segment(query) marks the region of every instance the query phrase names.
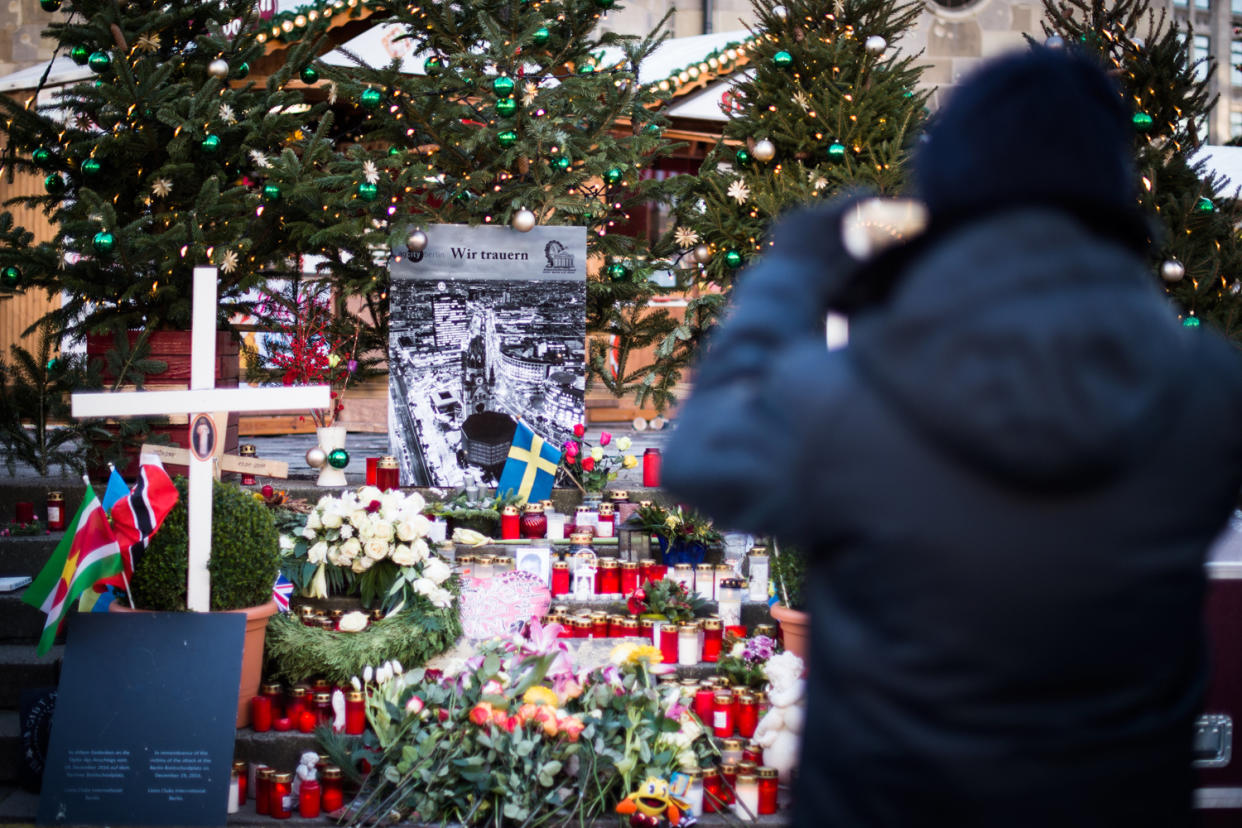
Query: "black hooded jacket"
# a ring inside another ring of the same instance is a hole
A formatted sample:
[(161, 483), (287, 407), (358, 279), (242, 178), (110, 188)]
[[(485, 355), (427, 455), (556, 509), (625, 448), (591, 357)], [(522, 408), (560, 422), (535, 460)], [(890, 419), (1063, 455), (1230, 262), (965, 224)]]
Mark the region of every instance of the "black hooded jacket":
[(808, 592), (813, 631), (796, 823), (829, 826), (1175, 826), (1190, 819), (1190, 727), (1206, 678), (1201, 615), (1204, 551), (1227, 519), (1242, 481), (1242, 367), (1232, 349), (1206, 328), (1183, 328), (1138, 256), (1063, 211), (1019, 206), (931, 235), (900, 263), (900, 275), (884, 302), (853, 314), (849, 347), (829, 353), (824, 342), (824, 309), (867, 273), (839, 245), (841, 204), (794, 216), (778, 227), (774, 248), (736, 287), (733, 313), (712, 340), (666, 451), (663, 480), (671, 492), (730, 526), (801, 542), (812, 556)]

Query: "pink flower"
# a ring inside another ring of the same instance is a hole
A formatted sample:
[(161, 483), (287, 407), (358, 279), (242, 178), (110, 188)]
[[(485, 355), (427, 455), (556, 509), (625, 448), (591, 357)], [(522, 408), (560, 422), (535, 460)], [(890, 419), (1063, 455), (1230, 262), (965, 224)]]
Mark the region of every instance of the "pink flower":
[(503, 686), (497, 680), (493, 679), (487, 682), (483, 687), (481, 691), (483, 695), (502, 695), (504, 691)]
[(579, 448), (577, 443), (572, 441), (567, 441), (565, 445), (565, 452), (568, 457), (573, 458), (577, 456), (579, 452)]
[(585, 434), (586, 430), (584, 424), (578, 423), (573, 428), (573, 432), (575, 437), (582, 438)]
[(600, 446), (606, 446), (610, 443), (611, 439), (611, 434), (605, 431), (601, 433), (599, 442)]
[(366, 513), (375, 513), (379, 511), (381, 507), (381, 502), (378, 500), (372, 500), (366, 507)]
[(515, 732), (522, 724), (521, 720), (518, 716), (513, 715), (506, 717), (503, 727), (509, 733)]
[(422, 712), (425, 705), (421, 698), (417, 696), (411, 696), (406, 703), (405, 708), (408, 713), (416, 715)]
[(570, 742), (577, 742), (581, 733), (585, 727), (584, 723), (575, 716), (567, 716), (560, 721), (560, 731), (565, 734)]

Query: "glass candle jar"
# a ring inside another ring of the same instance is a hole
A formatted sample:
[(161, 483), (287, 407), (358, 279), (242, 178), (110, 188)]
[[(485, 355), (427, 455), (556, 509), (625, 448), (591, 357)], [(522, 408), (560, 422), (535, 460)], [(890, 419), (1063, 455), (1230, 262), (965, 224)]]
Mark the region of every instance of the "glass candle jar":
[(596, 536), (603, 538), (610, 538), (615, 536), (615, 510), (612, 502), (608, 502), (599, 504), (597, 516)]
[(261, 684), (260, 694), (268, 698), (271, 704), (271, 711), (273, 718), (283, 717), (285, 714), (284, 693), (280, 683), (269, 682)]
[(719, 738), (731, 738), (734, 734), (735, 729), (734, 716), (734, 700), (732, 691), (724, 690), (715, 693), (713, 697), (712, 722), (713, 734)]
[(19, 501), (15, 503), (15, 522), (21, 526), (26, 526), (33, 523), (35, 520), (34, 503), (29, 501)]
[(367, 457), (365, 460), (365, 485), (370, 486), (376, 486), (377, 478), (377, 472), (379, 457)]
[(686, 589), (688, 593), (693, 593), (693, 580), (694, 574), (693, 565), (686, 563), (680, 563), (673, 566), (671, 579), (678, 583)]
[(639, 630), (639, 636), (647, 640), (654, 646), (659, 647), (659, 641), (656, 623), (654, 619), (646, 618), (638, 618)]
[(615, 490), (610, 493), (610, 501), (613, 506), (615, 514), (615, 523), (619, 526), (623, 524), (631, 518), (639, 508), (638, 504), (630, 501), (628, 490)]
[(671, 665), (678, 663), (679, 643), (679, 635), (676, 623), (664, 622), (659, 627), (659, 648), (661, 652), (663, 664)]
[(703, 813), (717, 813), (723, 809), (724, 802), (721, 777), (718, 769), (714, 767), (699, 768), (702, 777), (703, 795)]
[(726, 579), (721, 581), (717, 592), (718, 614), (724, 626), (741, 625), (741, 612), (744, 593), (741, 580), (733, 579)]
[(762, 763), (762, 747), (757, 743), (753, 741), (748, 741), (743, 746), (743, 761), (753, 763), (757, 766)]
[(327, 691), (320, 691), (315, 693), (314, 700), (316, 719), (316, 725), (322, 725), (331, 726), (334, 716), (331, 704), (331, 693)]
[(491, 579), (494, 574), (494, 568), (493, 557), (489, 555), (480, 555), (475, 557), (475, 562), (473, 568), (473, 575), (475, 579)]
[(344, 804), (342, 772), (339, 767), (329, 765), (324, 768), (322, 774), (321, 807), (322, 811), (329, 814), (342, 808)]
[(65, 527), (66, 514), (65, 513), (65, 505), (63, 493), (59, 491), (52, 491), (48, 493), (46, 505), (47, 515), (47, 529), (55, 531), (63, 531)]
[[(255, 444), (241, 444), (238, 448), (240, 458), (255, 458), (257, 455), (257, 450)], [(256, 479), (252, 471), (243, 471), (241, 474), (241, 485), (246, 486), (250, 486), (255, 485)]]
[(551, 568), (551, 586), (550, 590), (553, 597), (557, 597), (569, 594), (570, 590), (570, 564), (566, 561), (553, 561)]
[(740, 819), (746, 821), (752, 821), (757, 818), (759, 811), (759, 790), (757, 774), (739, 771), (736, 779), (735, 790), (735, 803), (734, 807), (735, 815)]
[(570, 555), (580, 551), (593, 551), (593, 535), (591, 531), (575, 531), (570, 534)]
[(722, 621), (718, 618), (708, 618), (703, 620), (703, 641), (702, 660), (711, 663), (718, 662), (721, 654), (722, 644)]
[(765, 547), (751, 547), (748, 557), (749, 571), (749, 600), (755, 602), (768, 600), (769, 576), (769, 558)]
[(575, 533), (585, 532), (594, 537), (598, 521), (598, 514), (589, 505), (579, 505), (575, 511)]
[(774, 624), (762, 623), (754, 626), (753, 631), (753, 636), (765, 636), (774, 640), (777, 638), (777, 628)]
[(704, 793), (702, 775), (701, 771), (697, 769), (692, 769), (687, 771), (679, 771), (686, 779), (684, 793), (681, 797), (688, 807), (689, 813), (696, 818), (701, 817), (703, 813), (703, 805)]
[(682, 666), (691, 666), (699, 663), (699, 657), (701, 653), (701, 647), (699, 641), (699, 629), (697, 623), (685, 623), (678, 626), (678, 648), (677, 663)]
[(721, 781), (721, 795), (725, 804), (731, 806), (734, 804), (738, 770), (736, 764), (722, 763), (720, 767)]
[(719, 593), (722, 581), (736, 577), (733, 567), (727, 564), (717, 564), (714, 568), (713, 591), (715, 600), (719, 600)]
[(597, 583), (599, 587), (598, 594), (605, 595), (621, 595), (619, 562), (614, 558), (601, 558), (598, 562), (598, 578)]
[(298, 803), (299, 815), (305, 819), (311, 819), (319, 817), (321, 810), (321, 787), (318, 781), (312, 779), (303, 781), (299, 789)]
[(640, 625), (638, 619), (627, 617), (620, 618), (621, 637), (636, 637), (640, 635), (639, 628)]
[(286, 716), (295, 721), (300, 717), (301, 713), (307, 709), (308, 693), (308, 688), (304, 685), (296, 685), (289, 690), (286, 707)]
[(762, 766), (757, 769), (758, 785), (758, 803), (757, 814), (762, 815), (770, 815), (778, 812), (778, 772), (775, 768)]
[(257, 771), (256, 778), (255, 805), (256, 814), (263, 815), (271, 815), (271, 798), (273, 782), (275, 771), (269, 767), (262, 767)]
[(238, 802), (239, 806), (246, 803), (249, 787), (249, 774), (247, 762), (241, 760), (233, 762), (232, 771), (238, 778)]
[(252, 729), (256, 732), (266, 732), (271, 730), (273, 719), (271, 699), (264, 695), (257, 695), (252, 698), (250, 703), (251, 721)]
[(359, 735), (364, 732), (366, 724), (365, 704), (363, 692), (352, 690), (346, 694), (345, 727), (345, 733), (351, 735)]
[(620, 561), (620, 594), (627, 596), (633, 593), (638, 586), (639, 582), (639, 563), (632, 561)]
[(602, 639), (608, 637), (608, 620), (607, 613), (603, 612), (593, 612), (590, 617), (591, 627), (590, 638)]
[(721, 757), (722, 763), (733, 764), (740, 764), (743, 760), (743, 740), (736, 738), (726, 738), (721, 741)]
[(548, 508), (545, 504), (544, 512), (547, 524), (546, 531), (546, 537), (551, 540), (560, 540), (565, 538), (565, 534), (567, 518), (568, 517), (564, 514)]
[(545, 538), (547, 531), (547, 518), (540, 503), (528, 503), (523, 512), (520, 525), (521, 537), (532, 540)]
[(575, 616), (570, 620), (574, 631), (574, 637), (579, 638), (591, 638), (593, 627), (591, 618), (586, 616)]
[(232, 814), (237, 813), (240, 809), (239, 794), (240, 796), (239, 777), (236, 769), (232, 769), (229, 782), (227, 806), (227, 813)]
[(376, 464), (376, 471), (375, 486), (383, 492), (400, 489), (400, 474), (399, 465), (395, 456), (382, 456)]
[(696, 690), (693, 703), (694, 713), (705, 726), (710, 726), (713, 720), (713, 703), (715, 691), (714, 686), (702, 681)]
[(643, 486), (649, 488), (658, 488), (660, 484), (661, 460), (661, 454), (660, 449), (652, 447), (645, 449), (642, 462), (643, 470)]
[(704, 600), (715, 600), (714, 573), (714, 565), (705, 563), (696, 565), (694, 582), (695, 586), (695, 592)]
[(653, 573), (656, 562), (654, 559), (647, 558), (639, 560), (639, 584), (654, 580), (659, 580), (659, 578), (654, 577)]
[(752, 738), (758, 725), (759, 717), (757, 701), (753, 694), (743, 691), (736, 694), (737, 706), (737, 716), (736, 725), (739, 735), (746, 739)]
[(520, 538), (520, 517), (517, 507), (512, 505), (503, 506), (501, 513), (501, 540), (515, 540)]

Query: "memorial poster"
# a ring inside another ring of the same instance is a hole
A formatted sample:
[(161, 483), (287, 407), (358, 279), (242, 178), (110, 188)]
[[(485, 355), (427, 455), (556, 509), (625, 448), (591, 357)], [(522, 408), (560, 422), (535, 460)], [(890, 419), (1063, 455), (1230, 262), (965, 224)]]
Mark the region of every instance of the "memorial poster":
[(389, 362), (390, 446), (401, 467), (404, 485), (459, 487), (469, 485), (494, 486), (500, 476), (518, 418), (555, 446), (568, 439), (575, 424), (583, 421), (585, 381), (586, 228), (541, 226), (527, 233), (496, 226), (435, 225), (426, 229), (426, 249), (403, 256), (391, 265)]

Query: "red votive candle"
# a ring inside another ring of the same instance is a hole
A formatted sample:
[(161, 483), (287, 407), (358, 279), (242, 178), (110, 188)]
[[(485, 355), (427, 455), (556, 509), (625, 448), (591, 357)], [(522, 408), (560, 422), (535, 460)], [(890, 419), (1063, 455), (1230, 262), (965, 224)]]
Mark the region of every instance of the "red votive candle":
[(767, 767), (759, 767), (757, 771), (758, 779), (758, 815), (770, 815), (778, 812), (778, 773), (775, 768)]
[(731, 691), (719, 691), (714, 694), (711, 727), (712, 725), (714, 735), (719, 738), (731, 738), (734, 734), (734, 699)]
[(322, 774), (321, 807), (322, 811), (329, 814), (343, 807), (342, 771), (337, 766), (326, 766)]
[(365, 485), (372, 486), (377, 486), (377, 470), (379, 457), (367, 457), (365, 461)]
[(566, 595), (570, 592), (570, 567), (568, 562), (560, 561), (556, 561), (552, 563), (551, 572), (551, 595), (555, 597)]
[(333, 725), (334, 715), (331, 704), (331, 691), (316, 691), (314, 702), (315, 708), (316, 724), (329, 726)]
[(345, 733), (351, 735), (361, 735), (364, 731), (366, 722), (364, 698), (361, 691), (351, 691), (346, 695), (345, 728)]
[(730, 805), (734, 803), (735, 799), (734, 794), (736, 789), (738, 770), (737, 765), (729, 763), (725, 763), (721, 765), (720, 772), (722, 781), (721, 786), (721, 798), (725, 803)]
[(696, 691), (693, 704), (693, 708), (696, 715), (705, 726), (711, 725), (712, 719), (714, 697), (715, 689), (711, 686), (700, 686)]
[(743, 692), (736, 695), (737, 707), (736, 727), (739, 735), (748, 740), (753, 736), (758, 724), (758, 703), (753, 694)]
[(309, 710), (305, 710), (300, 715), (298, 721), (298, 728), (301, 733), (309, 733), (313, 732), (318, 721), (318, 717), (316, 713)]
[(314, 780), (306, 780), (299, 787), (299, 816), (307, 819), (316, 818), (320, 815), (321, 807), (321, 789), (319, 783)]
[(645, 449), (643, 459), (643, 486), (650, 488), (658, 488), (660, 485), (661, 453), (659, 449), (654, 447)]
[(272, 781), (275, 771), (269, 767), (264, 767), (259, 769), (256, 775), (255, 804), (256, 815), (271, 815), (270, 805)]
[(704, 620), (703, 625), (704, 636), (703, 640), (702, 659), (706, 662), (718, 662), (722, 648), (722, 622), (718, 619), (710, 618)]
[(632, 561), (622, 561), (620, 564), (620, 590), (621, 594), (627, 596), (633, 593), (637, 587), (639, 582), (640, 567), (639, 563)]
[(392, 456), (385, 456), (377, 462), (376, 479), (375, 485), (382, 491), (396, 490), (400, 488), (400, 470), (396, 458)]
[(269, 792), (270, 801), (269, 806), (270, 815), (277, 819), (287, 819), (291, 817), (292, 773), (279, 773), (274, 775)]
[(271, 713), (273, 720), (286, 715), (284, 701), (284, 695), (280, 684), (272, 682), (261, 684), (260, 694), (269, 699), (271, 706)]
[(714, 767), (702, 768), (704, 794), (703, 801), (703, 813), (715, 813), (723, 811), (722, 781), (718, 769)]
[(299, 721), (301, 715), (306, 709), (306, 704), (307, 688), (304, 686), (295, 686), (289, 690), (286, 704), (285, 715), (295, 723)]
[(252, 698), (250, 703), (252, 728), (256, 732), (268, 732), (272, 726), (272, 714), (271, 701), (267, 696), (259, 695)]
[(16, 523), (23, 525), (31, 524), (34, 520), (34, 506), (32, 502), (20, 501), (15, 504), (15, 511)]
[(520, 518), (517, 508), (510, 505), (503, 508), (501, 516), (501, 540), (516, 540), (520, 538)]
[(659, 635), (659, 647), (661, 651), (663, 664), (676, 664), (678, 660), (678, 638), (677, 625), (670, 622), (664, 622), (660, 628)]
[(247, 798), (249, 775), (246, 761), (235, 761), (233, 764), (233, 773), (237, 775), (238, 779), (238, 805), (244, 805)]
[(617, 560), (613, 558), (604, 558), (599, 560), (598, 576), (599, 594), (613, 595), (621, 593), (620, 568)]
[(64, 497), (62, 492), (57, 491), (53, 491), (48, 494), (46, 506), (47, 510), (47, 528), (51, 530), (60, 531), (64, 531), (66, 518)]

